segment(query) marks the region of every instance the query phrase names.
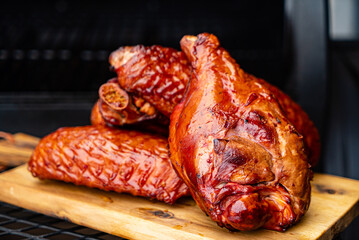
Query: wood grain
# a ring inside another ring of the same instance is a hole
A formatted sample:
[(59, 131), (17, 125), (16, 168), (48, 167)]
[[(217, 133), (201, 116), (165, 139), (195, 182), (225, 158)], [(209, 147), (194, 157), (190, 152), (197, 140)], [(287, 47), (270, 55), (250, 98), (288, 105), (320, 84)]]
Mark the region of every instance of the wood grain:
[(263, 230), (248, 232), (231, 232), (218, 226), (198, 208), (193, 200), (189, 198), (180, 200), (172, 206), (138, 197), (133, 197), (126, 194), (120, 194), (82, 187), (55, 181), (42, 181), (32, 177), (24, 165), (0, 174), (0, 200), (29, 209), (49, 215), (67, 219), (75, 223), (127, 238), (134, 239), (276, 239), (332, 239), (334, 235), (346, 228), (349, 224), (359, 213), (359, 181), (323, 174), (315, 174), (313, 183), (312, 202), (308, 212), (300, 222), (285, 233)]
[(28, 161), (34, 149), (38, 143), (40, 139), (23, 133), (10, 134), (4, 132), (0, 132), (0, 147), (0, 165), (11, 166), (17, 166), (22, 164)]

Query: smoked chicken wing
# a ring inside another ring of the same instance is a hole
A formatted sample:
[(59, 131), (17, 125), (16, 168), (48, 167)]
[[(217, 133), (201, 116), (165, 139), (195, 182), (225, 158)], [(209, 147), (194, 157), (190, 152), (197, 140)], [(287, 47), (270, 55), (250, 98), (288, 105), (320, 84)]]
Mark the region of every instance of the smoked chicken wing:
[(181, 41), (181, 47), (192, 65), (193, 73), (183, 100), (176, 106), (171, 116), (169, 144), (172, 163), (176, 171), (188, 186), (193, 197), (202, 210), (221, 226), (234, 230), (253, 230), (261, 227), (274, 230), (283, 231), (299, 220), (307, 210), (310, 202), (310, 180), (312, 176), (303, 137), (288, 117), (280, 99), (270, 85), (244, 72), (220, 45), (217, 38), (210, 34), (201, 34), (197, 36), (185, 36)]
[(191, 74), (191, 67), (185, 55), (181, 52), (174, 49), (157, 46), (146, 47), (140, 45), (132, 47), (122, 47), (112, 53), (109, 60), (112, 66), (117, 73), (120, 86), (126, 91), (142, 98), (153, 106), (160, 112), (169, 117), (177, 103), (182, 99), (186, 86)]
[(34, 176), (43, 179), (53, 179), (105, 190), (129, 193), (133, 195), (146, 197), (172, 204), (180, 197), (188, 194), (188, 188), (177, 176), (170, 163), (167, 146), (167, 139), (156, 135), (99, 126), (86, 126), (82, 127), (71, 127), (61, 128), (42, 139), (36, 148), (29, 162), (28, 169)]

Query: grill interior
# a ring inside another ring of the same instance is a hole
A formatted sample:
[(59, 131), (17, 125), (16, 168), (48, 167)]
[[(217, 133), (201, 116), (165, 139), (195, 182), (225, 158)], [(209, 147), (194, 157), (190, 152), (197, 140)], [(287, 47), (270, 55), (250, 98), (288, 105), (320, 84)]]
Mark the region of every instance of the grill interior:
[(246, 70), (264, 78), (278, 85), (283, 82), (283, 57), (284, 53), (283, 42), (283, 1), (226, 1), (220, 4), (203, 1), (183, 1), (179, 2), (172, 1), (62, 1), (18, 1), (5, 3), (0, 10), (0, 67), (1, 83), (0, 88), (2, 92), (17, 91), (96, 91), (101, 83), (115, 75), (109, 71), (108, 58), (110, 52), (124, 45), (134, 45), (138, 44), (149, 45), (157, 44), (179, 49), (179, 41), (184, 34), (197, 34), (201, 32), (210, 32), (216, 34), (222, 43)]

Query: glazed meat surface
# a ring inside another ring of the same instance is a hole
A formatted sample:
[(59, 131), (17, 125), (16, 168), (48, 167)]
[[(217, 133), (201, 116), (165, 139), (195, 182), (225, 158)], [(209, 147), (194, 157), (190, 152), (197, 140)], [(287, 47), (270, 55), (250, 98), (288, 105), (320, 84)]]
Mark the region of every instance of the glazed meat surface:
[[(122, 88), (138, 96), (142, 96), (152, 106), (166, 116), (170, 115), (177, 104), (182, 100), (185, 88), (190, 77), (192, 69), (190, 64), (184, 54), (175, 50), (158, 46), (146, 47), (138, 46), (132, 47), (124, 47), (112, 53), (110, 57), (110, 63), (117, 72), (119, 82)], [(296, 103), (286, 94), (274, 86), (245, 72), (247, 79), (253, 78), (268, 89), (275, 97), (279, 103), (288, 120), (294, 125), (296, 129), (303, 137), (309, 160), (312, 166), (315, 166), (319, 159), (320, 151), (320, 144), (318, 131), (306, 113), (302, 110), (300, 106)], [(131, 124), (137, 121), (133, 118), (129, 121), (125, 120), (114, 110), (110, 106), (102, 104), (101, 114), (105, 116), (105, 122), (115, 125), (119, 122), (123, 122)], [(163, 116), (153, 117), (152, 124), (156, 122), (166, 126), (166, 121)], [(148, 118), (142, 116), (139, 121)], [(251, 99), (258, 97), (254, 94)]]
[(99, 126), (86, 126), (82, 127), (71, 127), (61, 128), (42, 139), (36, 148), (28, 164), (28, 168), (33, 175), (42, 179), (54, 179), (104, 190), (129, 193), (136, 196), (142, 196), (172, 204), (180, 197), (188, 194), (188, 188), (177, 176), (170, 163), (167, 147), (167, 139), (156, 135)]
[(210, 34), (201, 34), (197, 36), (184, 36), (180, 46), (192, 64), (193, 74), (184, 98), (176, 107), (171, 116), (169, 143), (172, 163), (178, 174), (190, 188), (190, 192), (201, 209), (220, 225), (233, 230), (253, 230), (261, 227), (274, 230), (283, 231), (300, 219), (307, 210), (310, 202), (310, 180), (312, 175), (302, 136), (288, 118), (284, 109), (268, 84), (244, 72), (220, 45), (217, 38)]
[(122, 47), (112, 53), (109, 60), (117, 74), (120, 86), (126, 91), (142, 98), (153, 106), (160, 112), (169, 117), (174, 107), (182, 98), (191, 73), (191, 68), (187, 59), (183, 53), (174, 49), (157, 46), (146, 47), (140, 45), (132, 47)]
[(303, 137), (304, 144), (305, 144), (309, 162), (313, 167), (318, 163), (320, 155), (321, 146), (320, 141), (320, 137), (317, 129), (314, 124), (304, 110), (287, 95), (276, 87), (261, 79), (256, 78), (249, 74), (245, 73), (248, 79), (253, 79), (259, 83), (267, 88), (275, 97), (280, 105), (288, 120), (293, 124), (296, 129)]

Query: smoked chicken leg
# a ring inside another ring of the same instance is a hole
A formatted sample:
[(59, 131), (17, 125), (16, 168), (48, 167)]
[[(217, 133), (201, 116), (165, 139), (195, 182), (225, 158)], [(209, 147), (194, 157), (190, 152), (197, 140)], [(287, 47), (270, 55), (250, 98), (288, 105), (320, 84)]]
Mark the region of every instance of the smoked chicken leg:
[(310, 182), (312, 175), (305, 145), (301, 134), (287, 116), (286, 111), (279, 98), (284, 95), (278, 94), (269, 84), (244, 72), (220, 45), (217, 38), (210, 34), (201, 34), (197, 36), (184, 36), (181, 42), (181, 48), (192, 64), (193, 74), (184, 98), (175, 108), (171, 116), (169, 144), (172, 163), (176, 171), (188, 186), (193, 197), (202, 210), (221, 226), (234, 230), (253, 230), (261, 227), (274, 230), (283, 231), (298, 221), (307, 210), (310, 202)]
[(61, 128), (42, 139), (36, 148), (28, 164), (29, 171), (36, 177), (43, 179), (54, 179), (104, 190), (129, 193), (136, 196), (141, 196), (159, 200), (172, 204), (180, 197), (188, 194), (188, 188), (177, 176), (170, 163), (167, 147), (167, 139), (156, 135), (99, 126), (85, 126), (83, 127), (71, 127)]

